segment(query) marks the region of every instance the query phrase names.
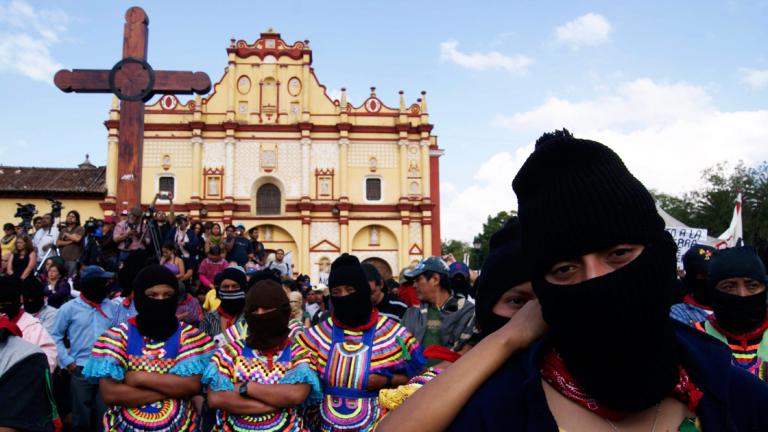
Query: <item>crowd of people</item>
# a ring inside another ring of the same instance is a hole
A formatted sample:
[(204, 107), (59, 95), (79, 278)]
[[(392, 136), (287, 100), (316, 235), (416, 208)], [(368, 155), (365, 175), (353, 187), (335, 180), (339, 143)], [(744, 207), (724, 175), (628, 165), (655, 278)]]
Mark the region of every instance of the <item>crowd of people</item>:
[(4, 225), (0, 294), (0, 430), (37, 431), (470, 431), (768, 431), (768, 274), (758, 254), (746, 245), (720, 250), (696, 244), (683, 257), (684, 274), (678, 273), (675, 242), (666, 232), (651, 195), (608, 146), (576, 137), (564, 130), (543, 135), (512, 183), (520, 211), (490, 238), (489, 252), (476, 278), (465, 265), (449, 256), (430, 256), (402, 271), (397, 279), (384, 279), (376, 267), (344, 252), (332, 263), (326, 284), (295, 273), (283, 250), (266, 250), (256, 229), (192, 221), (182, 215), (138, 208), (84, 228), (76, 211), (68, 211), (62, 224), (52, 213), (33, 220), (33, 233), (9, 223)]

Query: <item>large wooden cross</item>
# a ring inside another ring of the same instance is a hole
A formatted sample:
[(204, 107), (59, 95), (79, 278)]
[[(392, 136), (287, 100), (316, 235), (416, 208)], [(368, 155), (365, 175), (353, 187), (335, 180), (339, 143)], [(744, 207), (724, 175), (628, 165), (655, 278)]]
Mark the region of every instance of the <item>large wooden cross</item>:
[(54, 78), (55, 85), (64, 92), (89, 93), (113, 93), (121, 100), (120, 107), (116, 203), (120, 204), (125, 202), (132, 206), (141, 204), (141, 185), (142, 155), (144, 132), (144, 103), (157, 93), (201, 94), (210, 91), (211, 81), (207, 74), (200, 72), (172, 71), (154, 71), (146, 61), (147, 53), (149, 18), (141, 7), (130, 7), (125, 15), (123, 50), (123, 58), (110, 70), (79, 69), (58, 71)]

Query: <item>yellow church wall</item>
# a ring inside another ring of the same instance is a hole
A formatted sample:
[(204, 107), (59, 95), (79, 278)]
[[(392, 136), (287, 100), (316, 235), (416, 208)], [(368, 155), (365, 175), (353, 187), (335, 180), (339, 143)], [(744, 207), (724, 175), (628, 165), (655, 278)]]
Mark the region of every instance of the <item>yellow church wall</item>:
[[(172, 169), (167, 171), (162, 168), (150, 167), (142, 167), (142, 176), (146, 179), (151, 179), (151, 181), (142, 181), (142, 204), (150, 204), (158, 190), (158, 178), (164, 176), (170, 176), (175, 178), (174, 185), (175, 183), (174, 202), (187, 202), (191, 200), (193, 171), (192, 168), (184, 168)], [(174, 155), (171, 153), (172, 160)]]
[[(37, 216), (50, 212), (50, 203), (47, 199), (13, 197), (7, 198), (4, 197), (0, 199), (0, 224), (11, 223), (15, 225), (20, 223), (21, 219), (14, 217), (17, 209), (16, 203), (26, 204), (30, 203), (35, 205), (38, 211)], [(93, 199), (58, 199), (63, 203), (62, 217), (65, 217), (67, 212), (72, 210), (76, 210), (80, 213), (81, 219), (81, 223), (90, 217), (103, 218), (103, 212), (100, 206), (101, 198)]]
[[(374, 173), (368, 168), (347, 168), (349, 178), (349, 197), (351, 201), (356, 203), (377, 204), (393, 204), (398, 202), (400, 195), (399, 176), (399, 172), (398, 168), (377, 169)], [(368, 201), (365, 196), (365, 178), (378, 178), (382, 179), (382, 199), (378, 201)]]

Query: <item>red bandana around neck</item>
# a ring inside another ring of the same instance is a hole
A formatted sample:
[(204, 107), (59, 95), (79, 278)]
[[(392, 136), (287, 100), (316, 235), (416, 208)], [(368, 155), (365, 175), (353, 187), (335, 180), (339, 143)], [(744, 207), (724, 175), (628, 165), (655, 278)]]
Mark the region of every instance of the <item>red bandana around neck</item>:
[(714, 328), (725, 337), (732, 340), (738, 341), (742, 346), (746, 346), (751, 340), (762, 339), (762, 336), (768, 328), (768, 315), (760, 326), (744, 334), (736, 334), (722, 328), (717, 322), (715, 315), (713, 314), (706, 318)]
[(689, 294), (688, 294), (683, 298), (683, 303), (689, 304), (697, 307), (702, 309), (706, 311), (712, 311), (712, 308), (708, 306), (702, 304), (698, 302)]
[[(632, 414), (632, 413), (613, 410), (602, 405), (586, 393), (567, 369), (566, 365), (556, 350), (551, 349), (542, 357), (541, 371), (542, 378), (563, 396), (605, 419), (612, 421), (620, 421)], [(687, 405), (689, 411), (695, 414), (699, 403), (703, 395), (700, 389), (692, 383), (687, 373), (682, 367), (678, 367), (679, 371), (679, 381), (670, 392), (669, 396)]]
[(16, 323), (21, 314), (19, 313), (17, 316), (16, 320), (11, 320), (4, 316), (0, 318), (0, 329), (7, 329), (13, 335), (19, 337), (23, 337), (22, 332)]
[(103, 317), (108, 318), (108, 317), (101, 307), (100, 304), (94, 302), (88, 299), (81, 293), (80, 295), (80, 299), (84, 301), (87, 304), (98, 311)]
[(217, 309), (217, 311), (221, 317), (225, 318), (225, 328), (221, 329), (224, 330), (228, 328), (234, 324), (238, 316), (236, 315), (230, 315), (224, 311), (222, 307), (220, 305)]
[(370, 318), (368, 322), (360, 326), (352, 327), (345, 325), (332, 314), (332, 321), (334, 325), (342, 328), (346, 330), (355, 331), (364, 331), (369, 329), (378, 323), (379, 313), (376, 308), (373, 308)]

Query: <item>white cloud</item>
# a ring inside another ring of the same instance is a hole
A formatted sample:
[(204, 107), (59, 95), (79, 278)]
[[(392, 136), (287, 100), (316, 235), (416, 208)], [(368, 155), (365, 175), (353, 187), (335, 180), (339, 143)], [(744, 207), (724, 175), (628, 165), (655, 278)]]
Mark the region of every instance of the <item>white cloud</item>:
[(740, 71), (742, 75), (742, 82), (743, 82), (754, 89), (762, 89), (768, 87), (768, 69), (764, 70), (760, 70), (747, 68), (741, 68)]
[(512, 73), (521, 74), (526, 72), (528, 67), (532, 64), (533, 60), (530, 58), (522, 55), (508, 56), (495, 51), (465, 53), (458, 50), (458, 42), (453, 40), (440, 43), (440, 57), (441, 61), (448, 61), (466, 68), (477, 70), (502, 69)]
[(577, 50), (582, 47), (598, 45), (608, 41), (612, 28), (611, 24), (604, 16), (592, 13), (588, 13), (579, 17), (556, 28), (554, 32), (555, 40), (559, 43), (569, 45), (572, 49)]
[(69, 18), (62, 10), (36, 10), (29, 4), (21, 0), (15, 0), (5, 4), (0, 4), (0, 23), (5, 25), (5, 29), (0, 32), (0, 72), (7, 72), (20, 73), (35, 80), (51, 83), (53, 75), (61, 66), (52, 56), (50, 50), (51, 45), (59, 42), (62, 34), (66, 32)]
[[(697, 188), (701, 183), (701, 170), (723, 161), (734, 162), (740, 160), (753, 165), (768, 159), (768, 110), (726, 112), (717, 108), (704, 88), (685, 83), (658, 83), (645, 78), (620, 84), (607, 94), (590, 100), (573, 101), (554, 97), (527, 111), (497, 117), (496, 125), (512, 129), (535, 137), (544, 132), (566, 127), (578, 137), (594, 139), (611, 147), (620, 155), (628, 167), (647, 187), (668, 193), (678, 194)], [(520, 143), (521, 147), (514, 152), (503, 152), (492, 155), (479, 170), (470, 184), (445, 197), (442, 208), (443, 232), (445, 237), (468, 241), (480, 231), (487, 216), (517, 206), (510, 182), (534, 147), (531, 143)]]

